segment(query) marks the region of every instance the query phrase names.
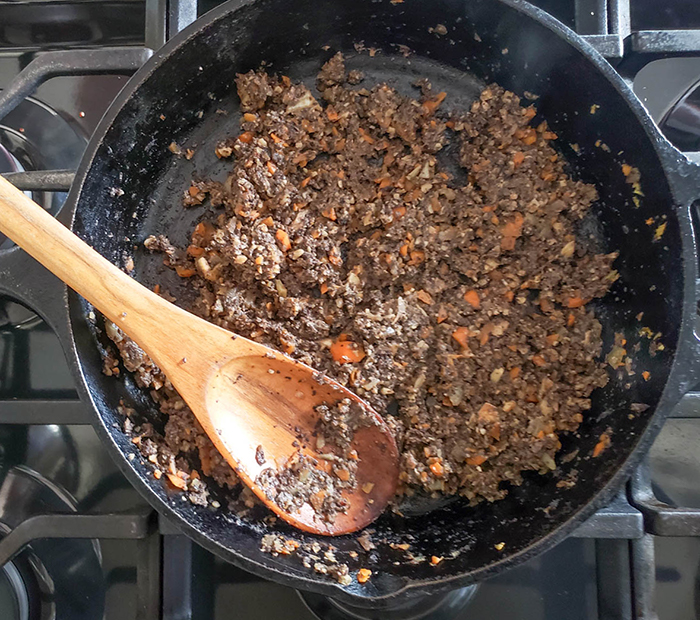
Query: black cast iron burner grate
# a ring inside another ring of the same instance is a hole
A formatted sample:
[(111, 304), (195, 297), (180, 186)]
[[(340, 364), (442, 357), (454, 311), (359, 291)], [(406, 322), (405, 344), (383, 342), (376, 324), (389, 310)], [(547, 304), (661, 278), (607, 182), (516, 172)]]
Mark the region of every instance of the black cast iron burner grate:
[[(639, 620), (654, 617), (655, 566), (653, 536), (700, 536), (700, 509), (674, 507), (659, 501), (652, 490), (646, 462), (638, 470), (627, 485), (607, 507), (600, 510), (574, 532), (573, 537), (595, 539), (598, 611), (601, 619)], [(126, 513), (98, 514), (44, 514), (27, 520), (0, 541), (0, 567), (9, 561), (34, 540), (49, 538), (127, 539), (138, 540), (137, 579), (137, 619), (142, 620), (192, 618), (192, 600), (187, 559), (192, 557), (192, 542), (182, 536), (174, 526), (151, 510), (145, 509)], [(146, 0), (143, 46), (107, 46), (85, 49), (63, 49), (56, 51), (38, 51), (30, 56), (23, 69), (0, 95), (0, 120), (45, 82), (57, 76), (134, 73), (165, 41), (197, 18), (198, 0)], [(630, 0), (576, 0), (574, 10), (575, 29), (630, 82), (647, 63), (666, 58), (700, 56), (700, 30), (631, 30)], [(0, 400), (0, 424), (45, 425), (90, 424), (88, 413), (79, 400)], [(69, 191), (74, 175), (72, 170), (27, 171), (4, 175), (22, 190), (47, 191)], [(690, 392), (670, 416), (676, 418), (700, 418), (700, 392)]]

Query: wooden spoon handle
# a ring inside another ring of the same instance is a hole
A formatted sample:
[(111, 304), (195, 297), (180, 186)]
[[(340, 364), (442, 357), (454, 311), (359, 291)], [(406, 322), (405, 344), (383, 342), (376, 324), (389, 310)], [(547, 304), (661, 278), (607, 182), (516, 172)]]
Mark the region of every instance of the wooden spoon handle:
[(152, 341), (160, 326), (178, 317), (167, 316), (186, 312), (164, 300), (131, 278), (89, 246), (8, 181), (0, 176), (0, 230), (74, 290), (89, 301), (137, 342), (144, 343)]

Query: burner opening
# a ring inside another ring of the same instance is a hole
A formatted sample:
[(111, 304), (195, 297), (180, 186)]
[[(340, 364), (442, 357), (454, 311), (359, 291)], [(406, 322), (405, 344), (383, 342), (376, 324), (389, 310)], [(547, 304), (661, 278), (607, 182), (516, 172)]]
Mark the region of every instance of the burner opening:
[(15, 172), (23, 170), (21, 164), (5, 147), (0, 144), (0, 173)]
[[(76, 168), (85, 146), (85, 139), (68, 120), (47, 105), (32, 98), (27, 98), (3, 118), (0, 127), (0, 174), (11, 172), (25, 172), (66, 168), (71, 169)], [(65, 202), (66, 194), (62, 192), (45, 192), (24, 192), (31, 198), (53, 215), (57, 214)], [(0, 252), (15, 245), (0, 233)]]
[(0, 617), (9, 620), (29, 620), (29, 597), (27, 589), (21, 574), (12, 562), (9, 562), (0, 569)]
[[(28, 153), (22, 149), (19, 150), (4, 146), (2, 140), (3, 136), (0, 130), (0, 174), (16, 172), (23, 172), (36, 169), (31, 160)], [(23, 193), (45, 208), (49, 209), (51, 202), (48, 196), (43, 192), (36, 192), (26, 191)], [(0, 232), (0, 250), (11, 247), (15, 244)], [(11, 142), (6, 139), (5, 142)]]
[(361, 607), (355, 606), (318, 594), (300, 591), (299, 595), (306, 605), (319, 620), (451, 620), (457, 617), (468, 605), (478, 590), (480, 584), (476, 584), (439, 594), (419, 596), (385, 604), (380, 608)]
[(32, 310), (23, 305), (3, 296), (0, 296), (0, 332), (10, 329), (28, 329), (36, 326), (41, 320), (39, 316)]

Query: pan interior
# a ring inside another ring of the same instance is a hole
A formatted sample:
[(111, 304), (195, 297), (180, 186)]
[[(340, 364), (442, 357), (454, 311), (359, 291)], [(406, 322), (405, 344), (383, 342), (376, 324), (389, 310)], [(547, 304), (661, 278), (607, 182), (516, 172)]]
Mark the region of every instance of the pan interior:
[[(191, 295), (159, 259), (142, 251), (141, 242), (150, 234), (164, 233), (182, 247), (204, 210), (182, 208), (182, 196), (192, 178), (224, 179), (231, 164), (216, 159), (213, 145), (222, 138), (240, 133), (234, 75), (262, 66), (313, 86), (318, 69), (336, 50), (346, 53), (349, 68), (359, 68), (367, 75), (364, 84), (386, 82), (405, 93), (416, 93), (412, 83), (421, 76), (448, 93), (449, 106), (466, 109), (486, 83), (495, 82), (521, 95), (534, 93), (539, 114), (560, 137), (557, 142), (575, 177), (595, 184), (601, 197), (582, 227), (581, 234), (602, 251), (621, 251), (616, 266), (621, 275), (610, 294), (596, 306), (604, 331), (604, 351), (610, 351), (616, 332), (624, 335), (631, 348), (638, 343), (634, 374), (611, 372), (609, 386), (594, 393), (593, 406), (578, 432), (562, 438), (558, 475), (530, 475), (501, 502), (470, 507), (464, 500), (450, 501), (428, 514), (422, 504), (404, 518), (386, 514), (374, 526), (373, 539), (410, 544), (414, 560), (407, 562), (403, 552), (383, 543), (370, 553), (363, 552), (352, 535), (332, 540), (339, 551), (362, 551), (361, 564), (376, 573), (368, 587), (346, 586), (346, 593), (361, 597), (384, 597), (410, 582), (432, 583), (442, 578), (460, 575), (471, 578), (513, 556), (526, 557), (554, 532), (586, 507), (627, 461), (649, 424), (669, 373), (677, 343), (682, 301), (680, 234), (664, 173), (648, 137), (623, 96), (583, 53), (521, 10), (495, 0), (465, 3), (443, 0), (373, 1), (260, 0), (238, 7), (227, 5), (160, 55), (157, 67), (141, 72), (116, 104), (118, 110), (85, 171), (73, 229), (109, 259), (121, 265), (133, 254), (137, 278), (149, 286), (158, 283), (186, 306)], [(86, 318), (86, 309), (74, 295), (71, 299), (72, 320), (84, 378), (105, 431), (127, 469), (135, 469), (140, 488), (177, 515), (181, 526), (212, 550), (272, 577), (294, 576), (298, 587), (323, 589), (328, 580), (305, 570), (296, 558), (268, 556), (259, 551), (260, 539), (271, 527), (194, 506), (169, 493), (138, 460), (125, 459), (136, 450), (121, 432), (117, 406), (121, 398), (157, 421), (148, 396), (140, 392), (129, 378), (118, 380), (102, 375), (97, 343), (101, 337)], [(637, 193), (621, 171), (623, 163), (639, 168), (642, 181)], [(651, 356), (641, 326), (659, 334), (663, 349)], [(612, 437), (612, 447), (594, 460), (592, 450), (604, 431)], [(191, 160), (176, 156), (167, 148), (172, 142), (196, 150)], [(578, 480), (570, 489), (556, 484), (571, 474)], [(436, 567), (427, 560), (434, 555), (446, 558)], [(399, 46), (412, 50), (406, 57)]]

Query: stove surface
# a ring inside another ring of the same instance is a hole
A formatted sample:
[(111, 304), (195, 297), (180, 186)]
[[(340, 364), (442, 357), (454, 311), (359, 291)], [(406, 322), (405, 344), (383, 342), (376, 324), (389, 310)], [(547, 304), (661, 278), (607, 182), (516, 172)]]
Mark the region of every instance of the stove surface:
[[(6, 533), (29, 518), (49, 512), (65, 515), (125, 514), (106, 523), (86, 522), (95, 538), (34, 541), (0, 571), (0, 619), (133, 620), (138, 618), (286, 620), (358, 618), (468, 620), (511, 618), (526, 620), (653, 618), (653, 610), (635, 608), (635, 591), (655, 585), (654, 609), (661, 620), (684, 620), (700, 617), (700, 536), (619, 536), (595, 522), (544, 555), (473, 588), (398, 609), (375, 611), (349, 609), (322, 597), (309, 595), (260, 579), (218, 559), (180, 535), (165, 521), (154, 531), (148, 507), (106, 455), (79, 402), (59, 344), (51, 329), (34, 313), (11, 300), (0, 298), (0, 530)], [(108, 2), (25, 2), (0, 4), (0, 90), (8, 87), (32, 54), (46, 50), (122, 45), (155, 47), (172, 29), (173, 15), (187, 15), (187, 2), (121, 0)], [(0, 173), (58, 168), (74, 169), (97, 122), (129, 77), (125, 75), (56, 76), (0, 122)], [(633, 87), (655, 121), (668, 130), (670, 138), (699, 161), (700, 118), (700, 44), (694, 53), (652, 61), (634, 76)], [(700, 396), (692, 392), (667, 422), (649, 454), (650, 483), (657, 498), (671, 505), (700, 509)], [(700, 29), (700, 3), (696, 0), (631, 0), (628, 26), (634, 31)], [(601, 35), (601, 19), (614, 32), (615, 8), (625, 4), (611, 0), (540, 0), (535, 3), (581, 33)], [(33, 190), (32, 197), (54, 213), (60, 208), (66, 193)], [(212, 0), (200, 0), (196, 8), (199, 15), (219, 3)], [(123, 537), (117, 534), (128, 519), (137, 535)], [(619, 57), (610, 60), (624, 70)], [(0, 249), (10, 242), (0, 237)]]

